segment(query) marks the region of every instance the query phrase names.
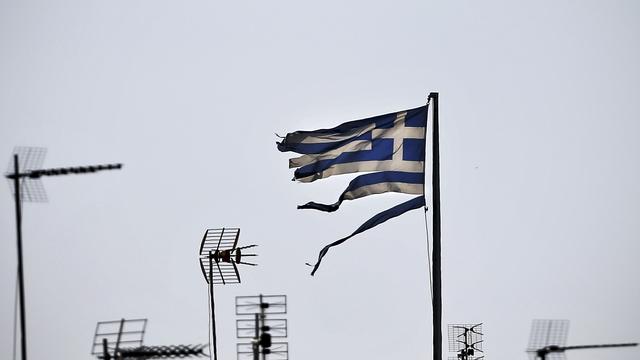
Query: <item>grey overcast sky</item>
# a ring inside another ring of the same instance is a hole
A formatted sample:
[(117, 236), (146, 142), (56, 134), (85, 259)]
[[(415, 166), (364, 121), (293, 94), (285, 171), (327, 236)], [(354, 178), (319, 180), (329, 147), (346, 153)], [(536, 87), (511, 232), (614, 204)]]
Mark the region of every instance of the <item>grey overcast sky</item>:
[[(197, 263), (198, 244), (206, 227), (241, 226), (241, 243), (258, 243), (259, 267), (242, 269), (243, 284), (216, 289), (220, 360), (235, 359), (234, 296), (283, 293), (289, 295), (290, 359), (427, 359), (431, 353), (431, 320), (423, 213), (416, 210), (355, 238), (330, 253), (313, 279), (304, 263), (313, 261), (322, 246), (351, 232), (372, 215), (407, 199), (408, 195), (388, 194), (352, 201), (333, 214), (296, 210), (296, 205), (309, 201), (333, 202), (352, 177), (346, 174), (310, 184), (293, 183), (285, 155), (275, 150), (276, 133), (333, 126), (351, 120), (422, 105), (430, 91), (440, 91), (442, 183), (444, 323), (484, 322), (487, 359), (524, 359), (532, 318), (571, 319), (569, 344), (640, 341), (640, 299), (640, 142), (640, 3), (636, 1), (327, 1), (0, 0), (0, 155), (7, 163), (15, 145), (45, 146), (49, 151), (44, 165), (52, 167), (123, 161), (123, 171), (44, 179), (49, 203), (24, 205), (24, 246), (30, 359), (88, 359), (96, 321), (130, 317), (149, 317), (146, 344), (198, 343), (208, 340), (207, 290)], [(0, 358), (11, 358), (16, 258), (14, 209), (9, 185), (0, 189)], [(639, 359), (639, 348), (569, 352), (568, 359)]]

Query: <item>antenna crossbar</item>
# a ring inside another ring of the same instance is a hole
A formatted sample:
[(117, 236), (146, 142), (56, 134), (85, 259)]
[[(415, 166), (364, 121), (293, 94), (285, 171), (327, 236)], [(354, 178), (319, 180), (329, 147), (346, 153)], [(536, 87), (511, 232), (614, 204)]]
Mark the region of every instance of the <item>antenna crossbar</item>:
[(92, 173), (105, 170), (118, 170), (124, 166), (120, 163), (115, 164), (97, 165), (71, 167), (30, 170), (16, 174), (14, 173), (6, 173), (5, 177), (9, 179), (22, 178), (27, 178), (36, 179), (45, 176), (56, 176), (74, 174)]

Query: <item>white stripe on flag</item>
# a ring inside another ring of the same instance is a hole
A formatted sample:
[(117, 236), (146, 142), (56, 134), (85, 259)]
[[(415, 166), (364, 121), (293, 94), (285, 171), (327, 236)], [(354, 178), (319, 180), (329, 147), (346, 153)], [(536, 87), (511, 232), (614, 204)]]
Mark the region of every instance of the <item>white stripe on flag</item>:
[(299, 134), (292, 135), (289, 141), (294, 142), (307, 144), (328, 143), (341, 141), (356, 137), (374, 129), (376, 125), (375, 123), (343, 133), (324, 134), (320, 133), (303, 135)]
[(424, 161), (404, 161), (385, 160), (381, 161), (366, 161), (346, 163), (335, 164), (320, 173), (318, 173), (302, 178), (297, 179), (298, 181), (306, 183), (334, 175), (345, 174), (359, 172), (382, 171), (394, 171), (417, 172), (423, 172), (424, 165)]
[(348, 143), (336, 149), (319, 154), (311, 154), (305, 155), (295, 158), (289, 159), (289, 168), (293, 168), (300, 167), (322, 160), (333, 159), (345, 152), (352, 152), (364, 150), (372, 150), (372, 142), (367, 140), (356, 140)]

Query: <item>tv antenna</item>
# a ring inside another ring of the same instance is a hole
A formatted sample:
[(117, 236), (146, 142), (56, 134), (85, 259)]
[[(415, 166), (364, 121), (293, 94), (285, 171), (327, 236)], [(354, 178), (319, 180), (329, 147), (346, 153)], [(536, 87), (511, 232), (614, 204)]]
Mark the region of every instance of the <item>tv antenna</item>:
[(530, 336), (529, 345), (527, 351), (529, 354), (530, 359), (553, 360), (566, 360), (565, 351), (569, 350), (602, 348), (625, 347), (637, 346), (637, 343), (602, 344), (596, 345), (588, 345), (566, 346), (566, 341), (568, 333), (569, 320), (533, 320)]
[(208, 356), (204, 352), (207, 344), (187, 345), (173, 345), (147, 346), (143, 345), (147, 322), (147, 319), (121, 319), (121, 320), (97, 322), (91, 354), (102, 360), (115, 360), (132, 359), (143, 360), (157, 358), (176, 358), (199, 357)]
[(211, 334), (210, 343), (212, 347), (211, 352), (213, 360), (217, 360), (217, 347), (215, 317), (214, 296), (214, 285), (223, 284), (221, 285), (241, 283), (241, 280), (237, 265), (240, 264), (254, 266), (258, 264), (243, 261), (243, 257), (254, 257), (258, 255), (254, 254), (246, 254), (242, 251), (254, 247), (258, 245), (251, 245), (240, 247), (237, 246), (240, 232), (240, 228), (222, 228), (220, 229), (207, 229), (204, 234), (200, 247), (199, 260), (202, 273), (209, 287), (209, 298), (211, 322), (210, 328)]
[(273, 342), (271, 338), (286, 338), (288, 334), (287, 319), (281, 318), (267, 318), (267, 315), (285, 315), (287, 312), (287, 299), (286, 295), (261, 295), (254, 296), (240, 296), (236, 297), (236, 315), (243, 317), (236, 320), (236, 334), (238, 339), (251, 339), (251, 342), (237, 343), (237, 360), (259, 360), (262, 353), (262, 360), (288, 360), (288, 343), (283, 341)]
[(42, 169), (42, 165), (46, 154), (46, 148), (38, 147), (15, 147), (12, 158), (5, 176), (12, 183), (15, 202), (17, 236), (18, 268), (18, 282), (21, 340), (21, 360), (27, 360), (27, 348), (25, 302), (23, 253), (22, 244), (22, 201), (33, 202), (47, 202), (47, 197), (41, 180), (42, 176), (54, 176), (89, 173), (106, 170), (116, 170), (122, 168), (122, 164), (114, 164)]
[(477, 360), (484, 359), (484, 352), (482, 348), (483, 342), (482, 323), (475, 324), (448, 324), (448, 334), (449, 352), (456, 352), (456, 357), (450, 357), (449, 360)]

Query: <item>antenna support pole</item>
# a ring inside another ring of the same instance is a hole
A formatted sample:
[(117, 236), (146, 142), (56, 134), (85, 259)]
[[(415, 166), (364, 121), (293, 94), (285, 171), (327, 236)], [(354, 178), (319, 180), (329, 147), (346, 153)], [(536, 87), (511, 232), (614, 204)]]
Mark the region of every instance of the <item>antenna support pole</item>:
[(260, 316), (257, 312), (255, 315), (255, 336), (253, 346), (253, 360), (259, 360), (259, 352), (260, 354), (259, 347), (260, 332), (259, 317)]
[[(263, 330), (265, 325), (265, 304), (263, 301), (263, 295), (259, 293), (260, 305), (260, 324), (261, 332), (265, 331)], [(265, 349), (263, 347), (262, 354), (262, 360), (266, 360), (267, 353)]]
[(216, 335), (215, 312), (214, 300), (213, 269), (213, 254), (210, 250), (208, 254), (209, 276), (209, 292), (210, 300), (211, 322), (211, 330), (212, 334), (213, 350), (212, 354), (213, 356), (213, 360), (217, 360), (217, 344)]
[(119, 353), (119, 349), (121, 340), (121, 338), (124, 328), (125, 319), (123, 317), (120, 321), (119, 328), (115, 345), (114, 354), (114, 358), (117, 359), (121, 358), (121, 357)]
[(18, 155), (14, 153), (14, 172), (15, 176), (14, 179), (16, 217), (17, 239), (18, 265), (20, 315), (21, 343), (21, 360), (27, 360), (27, 350), (26, 327), (25, 302), (24, 279), (22, 244), (22, 234), (21, 227), (22, 221), (21, 206), (20, 185)]
[(108, 351), (108, 342), (107, 338), (103, 338), (102, 341), (103, 355), (103, 359), (106, 360), (110, 360), (110, 355)]

